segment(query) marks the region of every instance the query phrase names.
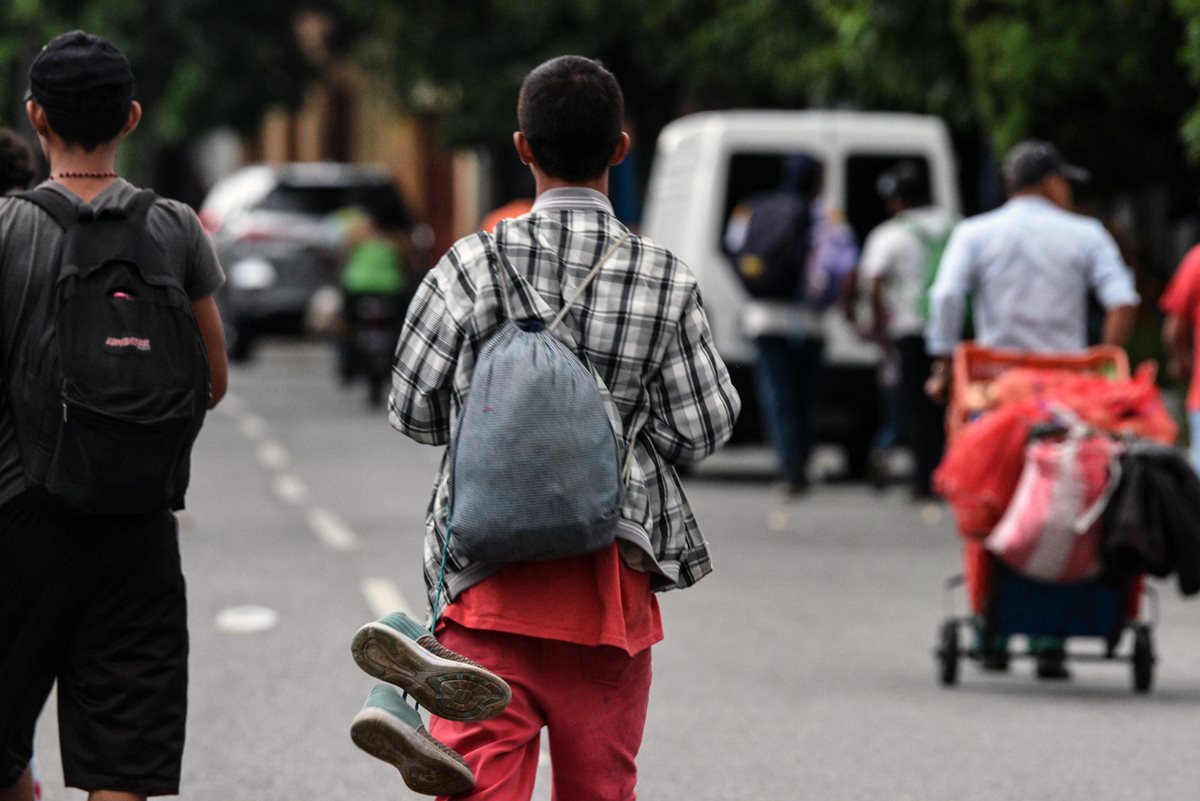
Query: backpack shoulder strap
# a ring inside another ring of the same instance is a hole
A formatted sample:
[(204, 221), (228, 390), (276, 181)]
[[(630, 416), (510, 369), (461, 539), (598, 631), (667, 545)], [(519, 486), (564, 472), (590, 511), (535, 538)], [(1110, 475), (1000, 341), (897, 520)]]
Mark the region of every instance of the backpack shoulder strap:
[(626, 231), (601, 257), (592, 268), (584, 280), (566, 300), (563, 306), (550, 325), (549, 330), (553, 331), (563, 320), (573, 305), (580, 298), (604, 265), (631, 236), (630, 232)]
[(16, 197), (34, 204), (46, 212), (64, 231), (75, 225), (79, 220), (79, 210), (75, 203), (61, 193), (48, 187), (41, 187), (16, 194)]
[[(516, 272), (512, 266), (500, 245), (498, 237), (494, 234), (490, 236), (485, 235), (485, 243), (490, 239), (491, 248), (497, 256), (496, 271), (497, 269), (498, 290), (501, 297), (503, 311), (506, 319), (514, 319), (509, 296), (510, 289), (505, 270)], [(499, 232), (499, 224), (496, 231)]]
[(124, 212), (126, 217), (132, 220), (143, 220), (148, 214), (150, 209), (158, 199), (158, 195), (153, 190), (144, 188), (137, 190), (132, 198), (128, 201), (124, 207)]
[[(603, 266), (631, 236), (631, 232), (625, 231), (595, 264), (582, 282), (565, 301), (564, 304), (547, 329), (553, 332), (592, 282)], [(517, 274), (500, 243), (500, 234), (506, 226), (506, 220), (497, 225), (496, 233), (491, 240), (499, 260), (497, 267), (499, 282), (499, 288), (505, 313), (509, 320), (513, 318), (509, 297), (510, 289), (507, 278), (506, 270), (517, 276)]]

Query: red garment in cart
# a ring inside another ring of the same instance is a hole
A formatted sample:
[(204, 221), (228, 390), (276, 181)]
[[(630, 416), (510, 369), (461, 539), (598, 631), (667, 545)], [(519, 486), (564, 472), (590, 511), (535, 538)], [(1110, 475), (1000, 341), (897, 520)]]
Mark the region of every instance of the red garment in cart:
[(1016, 490), (1024, 464), (1025, 449), (1032, 426), (1051, 420), (1055, 409), (1065, 409), (1098, 430), (1110, 433), (1127, 433), (1166, 444), (1173, 444), (1179, 430), (1167, 411), (1154, 381), (1154, 366), (1145, 364), (1130, 381), (1114, 381), (1097, 374), (1085, 374), (1064, 370), (1012, 369), (998, 377), (991, 393), (1000, 405), (963, 428), (955, 437), (934, 476), (934, 488), (953, 506), (962, 537), (985, 538), (1000, 520)]
[(1067, 370), (1041, 370), (1033, 368), (1015, 368), (1000, 375), (990, 395), (1000, 405), (959, 430), (934, 476), (934, 490), (947, 499), (955, 513), (960, 535), (964, 538), (964, 574), (972, 610), (981, 612), (987, 595), (989, 575), (989, 555), (982, 542), (1001, 519), (1017, 487), (1024, 465), (1024, 452), (1032, 426), (1050, 420), (1052, 406), (1065, 407), (1096, 428), (1111, 432), (1126, 432), (1166, 444), (1174, 444), (1179, 431), (1168, 413), (1154, 381), (1154, 366), (1144, 365), (1130, 381), (1114, 381), (1097, 374), (1082, 374)]
[(1024, 454), (1032, 426), (1050, 420), (1050, 413), (1039, 409), (1037, 402), (1025, 400), (1002, 407), (985, 415), (964, 428), (951, 444), (934, 476), (934, 489), (950, 503), (955, 513), (960, 534), (966, 539), (984, 539), (1001, 519), (1019, 482), (1024, 463)]
[(1140, 366), (1130, 380), (1115, 381), (1097, 373), (1027, 368), (1016, 368), (1002, 373), (993, 383), (991, 393), (996, 405), (1001, 407), (1025, 401), (1033, 401), (1046, 408), (1065, 407), (1096, 429), (1115, 434), (1128, 434), (1166, 444), (1174, 444), (1178, 435), (1178, 427), (1168, 412), (1155, 382), (1157, 369), (1154, 363), (1149, 362)]

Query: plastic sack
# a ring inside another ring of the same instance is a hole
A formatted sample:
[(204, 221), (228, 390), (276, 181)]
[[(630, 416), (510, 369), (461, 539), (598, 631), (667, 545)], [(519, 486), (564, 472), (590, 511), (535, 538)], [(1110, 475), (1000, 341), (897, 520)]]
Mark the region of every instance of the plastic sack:
[(1107, 437), (1074, 431), (1063, 440), (1038, 440), (1028, 445), (1024, 467), (1017, 489), (1004, 515), (985, 542), (986, 548), (1015, 570), (1029, 577), (1050, 582), (1075, 582), (1093, 578), (1100, 572), (1099, 545), (1101, 528), (1099, 518), (1108, 497), (1111, 474), (1117, 463), (1115, 459), (1119, 446)]
[(966, 426), (954, 440), (933, 476), (935, 490), (949, 502), (955, 514), (960, 535), (973, 539), (981, 539), (987, 536), (1002, 517), (1018, 485), (1025, 461), (1025, 449), (1033, 426), (1047, 421), (1050, 415), (1031, 400), (998, 408)]

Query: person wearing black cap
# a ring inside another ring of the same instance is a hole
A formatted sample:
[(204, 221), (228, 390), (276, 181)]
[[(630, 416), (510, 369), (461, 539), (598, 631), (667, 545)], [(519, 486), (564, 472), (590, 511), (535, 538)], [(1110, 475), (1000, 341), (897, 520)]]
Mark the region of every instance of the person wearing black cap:
[[(27, 486), (11, 403), (0, 405), (0, 583), (5, 596), (0, 608), (0, 801), (33, 799), (30, 763), (35, 722), (52, 686), (57, 679), (60, 743), (66, 784), (88, 791), (91, 801), (127, 801), (177, 793), (185, 726), (188, 641), (185, 600), (175, 517), (170, 511), (134, 516), (69, 514), (33, 497)], [(73, 206), (77, 219), (127, 219), (126, 210), (143, 194), (115, 173), (118, 146), (142, 119), (129, 62), (112, 43), (78, 30), (55, 37), (36, 57), (30, 69), (26, 111), (50, 166), (50, 179), (36, 191), (57, 193), (52, 206)], [(38, 329), (54, 291), (66, 226), (39, 203), (10, 195), (0, 199), (0, 365), (0, 392), (9, 393), (9, 372), (24, 343), (49, 332)], [(195, 214), (180, 203), (159, 198), (137, 215), (190, 300), (209, 361), (210, 409), (226, 391), (226, 367), (221, 324), (213, 294), (225, 278)]]
[(976, 341), (984, 346), (1043, 352), (1073, 352), (1087, 347), (1086, 306), (1089, 289), (1094, 292), (1106, 312), (1103, 342), (1121, 345), (1129, 337), (1140, 299), (1115, 241), (1099, 221), (1069, 211), (1073, 201), (1072, 181), (1087, 181), (1088, 171), (1066, 162), (1051, 143), (1030, 139), (1013, 147), (1003, 163), (1003, 177), (1010, 199), (998, 209), (967, 220), (957, 226), (947, 244), (930, 297), (930, 318), (926, 330), (929, 353), (943, 360), (935, 367), (935, 377), (946, 373), (947, 361), (960, 337), (966, 296), (972, 295)]
[(899, 360), (898, 420), (914, 456), (913, 493), (916, 499), (932, 498), (931, 476), (944, 450), (943, 410), (924, 394), (924, 383), (932, 367), (926, 348), (923, 329), (927, 314), (927, 291), (933, 280), (938, 259), (954, 221), (946, 211), (931, 204), (928, 175), (916, 162), (904, 161), (882, 174), (876, 188), (892, 217), (872, 230), (866, 239), (858, 270), (867, 284), (871, 305), (871, 332), (886, 354), (894, 348)]
[[(930, 318), (925, 332), (929, 352), (936, 360), (927, 388), (931, 395), (945, 397), (951, 355), (959, 339), (967, 295), (971, 296), (976, 342), (986, 347), (1046, 353), (1079, 351), (1087, 347), (1086, 313), (1089, 290), (1106, 310), (1103, 342), (1123, 346), (1131, 331), (1140, 299), (1129, 267), (1125, 264), (1115, 241), (1099, 221), (1069, 211), (1073, 198), (1072, 181), (1088, 180), (1088, 171), (1066, 162), (1052, 143), (1030, 139), (1011, 148), (1001, 168), (1010, 199), (998, 209), (964, 221), (955, 228), (947, 244), (930, 297)], [(1049, 679), (1068, 678), (1062, 638), (1032, 638), (1029, 649), (1037, 654), (1037, 677)], [(990, 643), (983, 666), (1002, 670), (1007, 666), (1006, 642)], [(968, 542), (965, 557), (977, 566), (981, 559), (979, 542)]]

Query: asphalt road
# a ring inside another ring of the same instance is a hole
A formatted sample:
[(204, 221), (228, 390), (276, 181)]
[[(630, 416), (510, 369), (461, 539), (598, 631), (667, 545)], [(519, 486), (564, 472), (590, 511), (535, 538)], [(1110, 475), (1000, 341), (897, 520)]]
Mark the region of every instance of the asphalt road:
[[(939, 510), (914, 506), (898, 491), (880, 495), (862, 487), (819, 486), (803, 500), (786, 502), (761, 479), (762, 451), (721, 453), (689, 479), (688, 491), (712, 547), (716, 571), (697, 587), (661, 597), (667, 640), (655, 648), (651, 710), (640, 761), (639, 795), (650, 801), (730, 801), (734, 799), (981, 801), (1016, 799), (1192, 799), (1200, 797), (1197, 722), (1200, 705), (1200, 609), (1179, 599), (1172, 585), (1161, 585), (1160, 660), (1153, 694), (1134, 696), (1126, 663), (1081, 665), (1067, 684), (1037, 683), (1024, 663), (1005, 676), (986, 676), (967, 664), (955, 689), (938, 687), (931, 653), (944, 610), (943, 581), (958, 568), (952, 524)], [(354, 749), (346, 729), (374, 680), (357, 670), (348, 652), (356, 627), (397, 605), (423, 611), (420, 565), (422, 518), (439, 452), (410, 443), (364, 406), (362, 387), (347, 392), (334, 385), (331, 355), (318, 345), (268, 344), (256, 365), (234, 371), (231, 396), (208, 421), (195, 453), (193, 488), (181, 523), (192, 635), (191, 710), (181, 798), (194, 801), (323, 799), (327, 801), (413, 798), (393, 769)], [(50, 800), (83, 796), (62, 789), (52, 699), (39, 727), (37, 748)], [(542, 765), (536, 799), (548, 799), (549, 766)]]

